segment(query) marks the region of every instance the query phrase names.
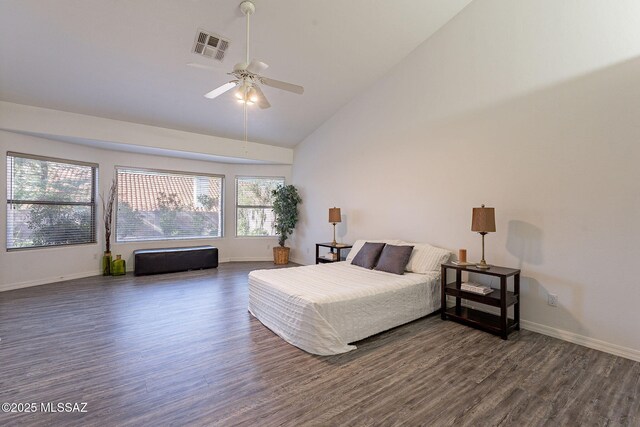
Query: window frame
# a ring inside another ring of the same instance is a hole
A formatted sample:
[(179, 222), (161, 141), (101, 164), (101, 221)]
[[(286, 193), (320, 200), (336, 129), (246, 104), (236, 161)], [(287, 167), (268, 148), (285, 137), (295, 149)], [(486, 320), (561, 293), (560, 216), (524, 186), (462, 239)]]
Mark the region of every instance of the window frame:
[(130, 166), (114, 165), (114, 174), (117, 188), (119, 188), (118, 177), (118, 169), (124, 170), (148, 172), (166, 173), (169, 174), (195, 176), (213, 177), (221, 179), (220, 210), (220, 236), (185, 237), (175, 238), (166, 238), (131, 240), (122, 241), (118, 240), (118, 214), (119, 196), (117, 193), (114, 205), (115, 212), (114, 225), (114, 232), (113, 234), (116, 244), (129, 244), (149, 242), (170, 241), (214, 240), (225, 238), (225, 222), (226, 186), (225, 188), (226, 176), (223, 174), (216, 174), (200, 172), (182, 171), (164, 169)]
[(273, 206), (251, 205), (238, 205), (238, 181), (242, 179), (282, 179), (282, 186), (286, 185), (286, 178), (283, 176), (265, 176), (243, 175), (237, 175), (235, 178), (235, 186), (234, 190), (235, 196), (235, 206), (234, 213), (235, 217), (234, 226), (234, 230), (235, 238), (244, 239), (271, 239), (279, 237), (277, 234), (271, 235), (238, 235), (238, 208), (273, 208)]
[(10, 183), (9, 178), (9, 170), (6, 171), (7, 180), (7, 184), (5, 188), (6, 194), (6, 210), (8, 211), (12, 205), (25, 204), (48, 206), (85, 206), (90, 207), (92, 227), (90, 241), (79, 243), (71, 243), (9, 248), (9, 237), (8, 233), (9, 225), (9, 216), (7, 215), (5, 223), (6, 230), (5, 243), (6, 252), (25, 251), (32, 250), (61, 248), (75, 246), (93, 245), (97, 244), (97, 209), (96, 196), (98, 189), (99, 164), (90, 162), (23, 153), (11, 151), (6, 151), (5, 166), (9, 157), (19, 158), (80, 166), (90, 167), (92, 176), (91, 181), (92, 189), (90, 202), (69, 202), (57, 201), (59, 202), (36, 200), (26, 200), (10, 199), (9, 188), (9, 184), (13, 182), (13, 175)]

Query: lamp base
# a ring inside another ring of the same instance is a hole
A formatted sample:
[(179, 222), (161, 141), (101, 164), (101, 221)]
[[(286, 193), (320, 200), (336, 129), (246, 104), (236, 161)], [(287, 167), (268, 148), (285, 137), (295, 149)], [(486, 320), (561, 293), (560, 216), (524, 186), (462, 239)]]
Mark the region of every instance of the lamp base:
[(335, 229), (336, 229), (336, 223), (332, 223), (333, 225), (333, 239), (331, 243), (333, 247), (337, 245)]
[(474, 266), (476, 266), (476, 268), (483, 269), (490, 269), (491, 267), (490, 265), (486, 264), (486, 263), (484, 260)]

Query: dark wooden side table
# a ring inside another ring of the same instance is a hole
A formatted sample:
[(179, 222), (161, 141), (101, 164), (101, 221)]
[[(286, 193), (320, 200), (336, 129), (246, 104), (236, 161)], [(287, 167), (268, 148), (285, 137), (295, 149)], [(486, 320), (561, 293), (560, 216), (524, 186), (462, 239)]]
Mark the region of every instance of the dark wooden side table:
[[(341, 251), (347, 249), (351, 249), (353, 245), (342, 245), (338, 246), (334, 245), (330, 242), (328, 243), (316, 243), (316, 249), (315, 253), (316, 259), (316, 264), (323, 263), (330, 263), (334, 262), (343, 261), (344, 259), (342, 256)], [(321, 257), (319, 251), (321, 247), (329, 248), (331, 252), (337, 252), (337, 260), (332, 260)]]
[[(443, 320), (450, 319), (500, 336), (506, 340), (510, 332), (520, 329), (520, 270), (492, 265), (490, 269), (480, 269), (474, 266), (461, 266), (449, 263), (441, 264), (441, 316)], [(461, 290), (462, 272), (472, 273), (500, 277), (500, 288), (487, 295), (481, 295)], [(462, 299), (464, 299), (499, 308), (500, 314), (496, 315), (460, 305)], [(456, 281), (447, 284), (447, 273), (448, 269), (456, 270)], [(457, 304), (450, 308), (446, 307), (446, 296), (454, 296)], [(514, 315), (513, 319), (507, 317), (507, 308), (514, 305)], [(513, 277), (513, 291), (508, 291), (507, 286), (508, 277)]]

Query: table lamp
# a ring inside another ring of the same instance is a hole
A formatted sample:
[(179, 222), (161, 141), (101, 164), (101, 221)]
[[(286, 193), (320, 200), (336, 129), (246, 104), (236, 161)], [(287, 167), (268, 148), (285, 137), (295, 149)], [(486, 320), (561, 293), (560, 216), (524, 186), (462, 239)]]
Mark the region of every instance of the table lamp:
[(484, 238), (487, 233), (496, 231), (495, 220), (495, 209), (491, 207), (486, 207), (483, 203), (480, 208), (473, 208), (471, 230), (479, 233), (482, 237), (482, 258), (480, 262), (476, 267), (482, 269), (489, 269), (490, 267), (486, 262), (484, 256)]
[(336, 224), (341, 222), (341, 213), (340, 208), (333, 207), (335, 208), (329, 208), (329, 223), (332, 223), (334, 228), (333, 229), (333, 238), (332, 245), (336, 245), (337, 244), (335, 236), (335, 228)]

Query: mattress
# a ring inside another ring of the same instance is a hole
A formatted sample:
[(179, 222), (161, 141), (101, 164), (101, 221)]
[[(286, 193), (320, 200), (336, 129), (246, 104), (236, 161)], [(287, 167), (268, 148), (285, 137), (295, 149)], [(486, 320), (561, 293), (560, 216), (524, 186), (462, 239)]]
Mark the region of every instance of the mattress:
[(249, 275), (249, 312), (287, 342), (312, 354), (329, 355), (344, 353), (355, 349), (354, 342), (430, 314), (440, 307), (440, 289), (439, 272), (424, 274), (407, 273), (400, 275), (365, 269), (346, 262), (339, 262), (290, 268), (252, 271)]

